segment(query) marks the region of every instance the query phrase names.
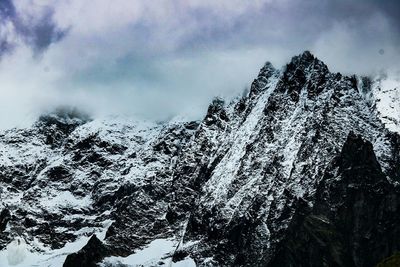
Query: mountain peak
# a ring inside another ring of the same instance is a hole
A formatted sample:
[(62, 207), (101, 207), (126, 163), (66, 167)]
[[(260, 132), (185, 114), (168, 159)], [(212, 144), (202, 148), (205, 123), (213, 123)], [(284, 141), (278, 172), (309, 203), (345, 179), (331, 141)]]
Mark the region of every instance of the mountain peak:
[(271, 62), (269, 61), (267, 61), (264, 65), (262, 69), (274, 71), (272, 70), (275, 70), (275, 68)]
[(287, 69), (292, 69), (289, 67), (299, 67), (303, 69), (305, 69), (313, 65), (314, 67), (317, 66), (322, 67), (322, 69), (328, 69), (324, 62), (323, 62), (313, 55), (310, 51), (307, 50), (302, 53), (298, 55), (293, 57), (290, 62), (287, 66)]
[(42, 134), (44, 134), (46, 140), (46, 144), (49, 144), (53, 146), (57, 146), (74, 130), (79, 126), (91, 121), (91, 119), (89, 115), (81, 111), (76, 108), (70, 107), (58, 107), (55, 111), (45, 114), (41, 115), (38, 120), (35, 124), (38, 128)]
[(282, 78), (278, 85), (278, 90), (281, 92), (285, 92), (289, 94), (292, 100), (296, 102), (298, 101), (300, 93), (303, 88), (306, 88), (310, 97), (313, 97), (321, 92), (326, 88), (325, 85), (329, 71), (328, 67), (321, 61), (312, 55), (309, 51), (306, 51), (301, 54), (297, 56), (294, 56), (291, 60), (286, 66), (283, 72)]
[(296, 64), (301, 63), (311, 63), (313, 62), (315, 58), (314, 55), (309, 51), (307, 50), (302, 53), (296, 56), (292, 57), (290, 63)]
[(47, 124), (45, 125), (56, 124), (83, 124), (91, 120), (90, 116), (86, 113), (74, 107), (64, 106), (63, 106), (56, 108), (54, 111), (41, 115), (38, 120), (38, 123)]
[(300, 57), (305, 58), (309, 58), (314, 59), (314, 55), (308, 50), (305, 50), (301, 55), (300, 53)]
[(259, 75), (258, 73), (258, 78), (264, 79), (268, 79), (269, 78), (273, 75), (276, 70), (275, 68), (271, 62), (267, 61), (264, 65), (260, 70)]

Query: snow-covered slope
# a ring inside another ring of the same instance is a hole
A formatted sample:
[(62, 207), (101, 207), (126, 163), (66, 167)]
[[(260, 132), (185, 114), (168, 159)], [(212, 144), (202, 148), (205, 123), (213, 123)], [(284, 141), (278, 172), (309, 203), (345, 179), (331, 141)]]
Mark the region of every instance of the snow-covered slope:
[[(43, 117), (31, 129), (9, 130), (2, 134), (0, 142), (1, 151), (0, 210), (11, 211), (11, 218), (0, 240), (1, 249), (16, 236), (23, 237), (31, 249), (40, 254), (52, 249), (60, 249), (65, 245), (92, 234), (105, 231), (113, 220), (110, 214), (117, 207), (113, 207), (113, 198), (118, 190), (127, 185), (148, 186), (149, 181), (161, 179), (165, 182), (173, 164), (175, 156), (185, 138), (189, 138), (196, 124), (185, 123), (181, 124), (161, 124), (117, 118), (109, 118), (104, 120), (84, 121), (74, 124), (57, 115), (50, 117)], [(70, 127), (75, 128), (65, 135), (62, 129)], [(63, 137), (59, 140), (52, 140), (57, 133)]]
[(400, 80), (391, 75), (381, 75), (373, 80), (373, 86), (372, 91), (374, 96), (377, 110), (380, 116), (386, 127), (390, 130), (395, 132), (400, 133)]
[[(396, 187), (400, 177), (400, 139), (398, 133), (398, 88), (386, 80), (350, 77), (330, 72), (327, 66), (308, 52), (304, 52), (281, 69), (276, 69), (267, 62), (251, 85), (251, 92), (228, 103), (221, 99), (215, 99), (210, 105), (204, 119), (199, 122), (172, 121), (159, 124), (118, 118), (92, 120), (76, 112), (64, 112), (43, 116), (30, 129), (12, 129), (0, 134), (0, 211), (0, 263), (6, 263), (7, 245), (18, 237), (23, 239), (31, 254), (66, 259), (64, 266), (121, 266), (139, 264), (155, 266), (164, 264), (210, 266), (278, 266), (276, 257), (289, 242), (287, 236), (299, 219), (298, 212), (309, 211), (298, 207), (314, 206), (316, 193), (338, 155), (344, 153), (342, 148), (349, 135), (360, 136), (370, 142), (377, 160), (382, 176), (391, 186)], [(395, 245), (374, 257), (371, 261), (389, 256), (395, 252)], [(74, 254), (64, 255), (73, 251), (64, 249), (87, 239), (86, 246), (79, 245)], [(365, 250), (355, 250), (354, 258), (364, 256)], [(21, 266), (33, 265), (27, 258)]]

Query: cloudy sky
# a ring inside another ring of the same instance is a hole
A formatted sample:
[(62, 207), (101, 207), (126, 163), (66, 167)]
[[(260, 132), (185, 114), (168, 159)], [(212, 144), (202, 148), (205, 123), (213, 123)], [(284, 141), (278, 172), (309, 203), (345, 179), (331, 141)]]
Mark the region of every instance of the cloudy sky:
[(89, 111), (95, 116), (110, 114), (125, 114), (159, 120), (180, 114), (196, 119), (202, 116), (210, 100), (215, 96), (231, 96), (239, 93), (250, 83), (267, 59), (279, 68), (294, 55), (308, 49), (328, 64), (331, 70), (347, 73), (370, 74), (387, 68), (396, 69), (400, 61), (400, 1), (394, 0), (222, 0), (0, 0), (0, 129), (28, 123), (38, 114), (59, 105), (73, 105)]

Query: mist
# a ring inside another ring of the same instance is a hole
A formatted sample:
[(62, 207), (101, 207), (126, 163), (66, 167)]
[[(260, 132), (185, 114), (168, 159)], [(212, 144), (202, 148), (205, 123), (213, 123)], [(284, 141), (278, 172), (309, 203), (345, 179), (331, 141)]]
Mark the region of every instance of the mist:
[(214, 96), (232, 97), (239, 94), (249, 86), (264, 63), (269, 60), (279, 69), (293, 56), (305, 50), (309, 50), (328, 65), (331, 70), (348, 74), (373, 75), (383, 70), (398, 73), (400, 56), (399, 15), (400, 5), (399, 1), (335, 1), (317, 0), (301, 1), (289, 0), (277, 1), (273, 0), (243, 1), (161, 1), (157, 2), (116, 0), (111, 2), (103, 0), (89, 1), (83, 0), (14, 1), (8, 0), (0, 3), (0, 128), (4, 129), (19, 126), (27, 126), (41, 114), (62, 105), (71, 105), (91, 113), (94, 117), (115, 114), (127, 115), (154, 120), (162, 120), (179, 115), (185, 116), (189, 119), (198, 119), (203, 116), (210, 101)]

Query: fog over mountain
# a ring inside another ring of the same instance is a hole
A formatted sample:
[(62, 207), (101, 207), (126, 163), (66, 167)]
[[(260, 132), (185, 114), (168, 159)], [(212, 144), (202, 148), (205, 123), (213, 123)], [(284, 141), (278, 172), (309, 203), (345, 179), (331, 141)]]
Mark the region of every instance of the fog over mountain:
[(4, 129), (19, 125), (28, 125), (42, 112), (61, 105), (77, 106), (97, 116), (112, 114), (125, 114), (155, 120), (163, 120), (178, 115), (183, 115), (193, 119), (201, 118), (210, 100), (219, 95), (230, 97), (239, 94), (246, 88), (254, 75), (267, 59), (279, 67), (283, 65), (294, 55), (308, 49), (328, 64), (332, 70), (345, 73), (376, 74), (384, 70), (397, 78), (400, 55), (400, 35), (399, 2), (394, 0), (384, 1), (332, 1), (322, 0), (296, 1), (292, 0), (224, 1), (171, 0), (167, 1), (97, 1), (75, 0), (48, 1), (36, 0), (23, 1), (1, 0), (0, 5), (0, 112), (8, 116), (0, 116), (0, 127)]

